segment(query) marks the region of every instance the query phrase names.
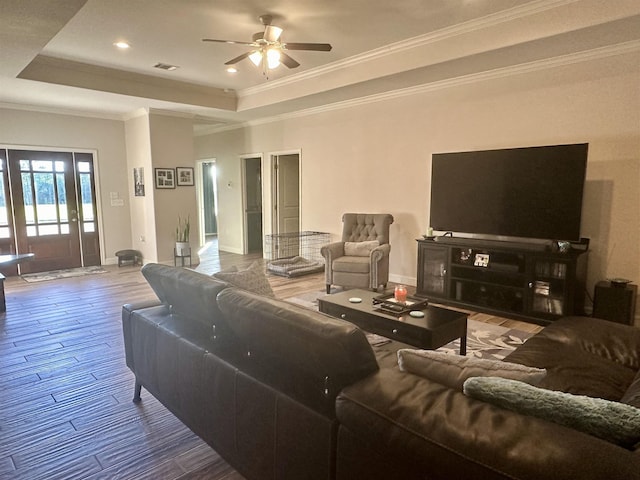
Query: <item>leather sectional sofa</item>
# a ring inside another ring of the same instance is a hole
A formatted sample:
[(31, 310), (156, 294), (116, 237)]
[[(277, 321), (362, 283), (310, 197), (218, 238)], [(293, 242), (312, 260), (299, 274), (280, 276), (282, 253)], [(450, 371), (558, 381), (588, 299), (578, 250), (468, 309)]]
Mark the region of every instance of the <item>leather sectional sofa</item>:
[[(142, 400), (147, 390), (248, 479), (530, 479), (640, 479), (640, 452), (634, 444), (623, 447), (563, 425), (508, 410), (471, 397), (458, 390), (399, 369), (395, 351), (408, 346), (394, 343), (372, 348), (363, 332), (354, 325), (277, 299), (251, 293), (211, 277), (190, 270), (147, 263), (142, 272), (160, 299), (152, 304), (123, 306), (123, 319), (126, 361), (136, 378), (134, 401)], [(518, 348), (507, 360), (548, 370), (541, 387), (640, 406), (640, 332), (632, 327), (577, 316), (556, 322)]]

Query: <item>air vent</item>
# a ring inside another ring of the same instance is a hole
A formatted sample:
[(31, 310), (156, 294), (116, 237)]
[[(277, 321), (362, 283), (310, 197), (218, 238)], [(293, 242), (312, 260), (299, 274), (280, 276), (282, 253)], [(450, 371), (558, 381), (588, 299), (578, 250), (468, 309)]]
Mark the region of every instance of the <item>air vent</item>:
[(164, 70), (171, 71), (175, 70), (180, 67), (174, 65), (163, 63), (158, 63), (153, 67), (156, 68), (162, 69)]

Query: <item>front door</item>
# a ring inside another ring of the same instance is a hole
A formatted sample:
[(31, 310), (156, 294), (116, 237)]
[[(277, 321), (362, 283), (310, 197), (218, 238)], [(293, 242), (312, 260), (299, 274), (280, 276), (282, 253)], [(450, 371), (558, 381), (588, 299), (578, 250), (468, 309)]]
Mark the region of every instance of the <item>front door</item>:
[[(91, 154), (76, 154), (69, 152), (56, 152), (9, 150), (9, 170), (14, 209), (15, 239), (18, 253), (35, 253), (35, 260), (21, 264), (21, 273), (26, 273), (78, 267), (83, 266), (81, 239), (89, 261), (85, 265), (97, 265), (100, 261), (95, 201), (95, 192), (93, 186), (93, 163)], [(87, 234), (81, 236), (80, 227)]]

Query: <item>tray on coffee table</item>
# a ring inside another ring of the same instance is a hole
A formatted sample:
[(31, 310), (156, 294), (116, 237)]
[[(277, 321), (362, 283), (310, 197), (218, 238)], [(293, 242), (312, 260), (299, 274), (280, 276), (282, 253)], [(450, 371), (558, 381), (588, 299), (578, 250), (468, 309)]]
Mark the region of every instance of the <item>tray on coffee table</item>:
[(373, 304), (375, 308), (386, 313), (397, 315), (406, 313), (415, 310), (421, 310), (427, 307), (428, 301), (427, 299), (409, 296), (407, 296), (405, 302), (400, 302), (395, 299), (393, 293), (389, 294), (384, 294), (373, 298)]

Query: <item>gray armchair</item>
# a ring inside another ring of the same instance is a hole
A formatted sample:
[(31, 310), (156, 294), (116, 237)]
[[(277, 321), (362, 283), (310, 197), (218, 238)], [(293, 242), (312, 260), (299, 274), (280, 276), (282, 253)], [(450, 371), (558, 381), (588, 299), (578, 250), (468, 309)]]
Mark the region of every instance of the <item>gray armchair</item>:
[(345, 213), (342, 218), (343, 224), (342, 241), (324, 245), (321, 249), (321, 253), (325, 259), (326, 292), (330, 293), (331, 285), (370, 289), (377, 291), (380, 286), (386, 287), (389, 274), (389, 229), (394, 220), (392, 215), (386, 214)]

